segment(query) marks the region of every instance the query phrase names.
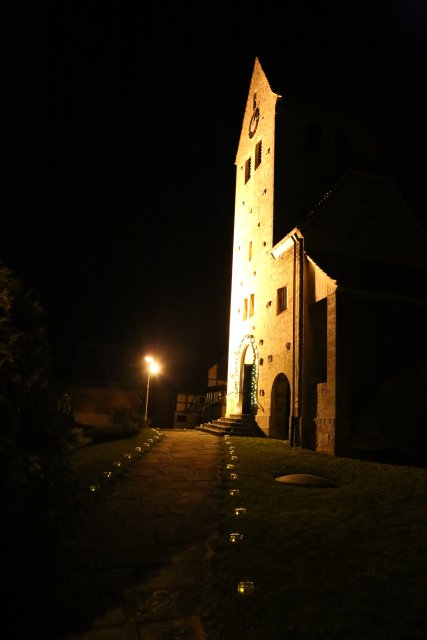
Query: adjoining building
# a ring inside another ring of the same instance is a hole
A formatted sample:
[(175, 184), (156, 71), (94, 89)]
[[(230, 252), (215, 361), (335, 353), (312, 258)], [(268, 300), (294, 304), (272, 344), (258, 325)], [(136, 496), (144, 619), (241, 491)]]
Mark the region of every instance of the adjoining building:
[(148, 408), (149, 423), (156, 427), (185, 429), (197, 427), (202, 421), (218, 418), (225, 415), (227, 376), (227, 359), (225, 354), (208, 369), (206, 383), (197, 385), (179, 384), (168, 379), (168, 371), (151, 376), (150, 385), (149, 405), (147, 405), (147, 371), (146, 364), (140, 354), (133, 348), (121, 346), (86, 344), (81, 344), (78, 349), (72, 382), (67, 390), (71, 400), (75, 422), (83, 426), (93, 427), (122, 426), (133, 422), (142, 423), (145, 409)]
[(344, 455), (371, 450), (412, 452), (427, 443), (425, 428), (427, 413), (427, 354), (425, 333), (427, 244), (425, 234), (392, 181), (383, 172), (381, 151), (361, 125), (350, 119), (295, 103), (272, 91), (259, 60), (255, 60), (236, 158), (236, 182), (226, 414), (222, 421), (253, 420), (265, 436), (289, 440), (290, 444), (334, 455)]
[[(118, 426), (143, 419), (147, 392), (147, 373), (141, 361), (141, 355), (130, 347), (92, 344), (80, 344), (77, 353), (72, 382), (68, 389), (72, 401), (74, 418), (77, 423), (93, 427)], [(150, 387), (149, 417), (152, 424), (158, 427), (170, 427), (173, 423), (173, 411), (177, 392), (164, 376), (152, 376)]]
[(227, 376), (226, 372), (227, 366), (227, 361), (226, 356), (223, 356), (208, 369), (207, 378), (207, 385), (203, 390), (183, 391), (178, 392), (176, 398), (176, 404), (174, 414), (174, 428), (192, 428), (196, 427), (202, 423), (223, 417), (225, 415), (226, 403)]

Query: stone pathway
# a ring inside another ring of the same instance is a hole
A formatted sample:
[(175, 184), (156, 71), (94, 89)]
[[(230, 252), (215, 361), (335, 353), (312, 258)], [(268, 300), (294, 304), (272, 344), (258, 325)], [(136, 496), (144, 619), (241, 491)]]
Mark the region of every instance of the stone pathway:
[(164, 430), (163, 438), (129, 468), (128, 474), (113, 486), (109, 495), (103, 496), (88, 515), (80, 532), (78, 552), (71, 562), (67, 599), (73, 605), (68, 608), (71, 627), (77, 629), (65, 637), (70, 640), (207, 640), (200, 617), (208, 575), (211, 552), (210, 541), (215, 535), (217, 523), (216, 506), (219, 494), (221, 438), (191, 430)]

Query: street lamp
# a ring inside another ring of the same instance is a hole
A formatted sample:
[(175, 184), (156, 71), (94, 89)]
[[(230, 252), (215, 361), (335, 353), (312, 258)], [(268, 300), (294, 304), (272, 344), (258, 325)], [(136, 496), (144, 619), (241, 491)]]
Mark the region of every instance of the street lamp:
[(151, 374), (156, 374), (159, 370), (159, 366), (154, 360), (151, 356), (145, 356), (145, 360), (148, 364), (148, 374), (147, 383), (146, 400), (145, 407), (144, 424), (147, 425), (148, 406), (149, 392), (150, 380)]

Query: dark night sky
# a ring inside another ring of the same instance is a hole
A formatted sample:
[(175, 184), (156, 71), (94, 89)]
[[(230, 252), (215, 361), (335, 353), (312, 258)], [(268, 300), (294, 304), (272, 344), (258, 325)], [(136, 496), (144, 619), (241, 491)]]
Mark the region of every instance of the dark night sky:
[(206, 370), (227, 347), (235, 173), (234, 161), (254, 60), (258, 56), (274, 92), (327, 104), (370, 122), (388, 145), (391, 173), (420, 218), (427, 204), (425, 147), (426, 135), (427, 4), (422, 0), (296, 3), (280, 3), (282, 16), (267, 13), (269, 3), (229, 3), (231, 7), (164, 2), (158, 10), (136, 9), (136, 3), (36, 3), (7, 0), (3, 73), (3, 199), (0, 247), (0, 260), (38, 293), (49, 316), (48, 330), (55, 352), (58, 373), (68, 375), (78, 343), (112, 344), (135, 347), (135, 351), (159, 353), (167, 368), (188, 361)]

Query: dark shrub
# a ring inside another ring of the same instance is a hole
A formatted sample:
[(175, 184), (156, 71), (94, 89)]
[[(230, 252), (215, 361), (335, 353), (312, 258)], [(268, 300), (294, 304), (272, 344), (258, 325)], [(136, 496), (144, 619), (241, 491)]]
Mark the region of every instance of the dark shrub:
[(10, 615), (10, 623), (18, 625), (17, 636), (27, 628), (36, 629), (45, 612), (51, 612), (60, 575), (61, 557), (66, 546), (75, 508), (73, 496), (74, 481), (70, 463), (71, 437), (70, 422), (65, 409), (52, 394), (49, 381), (50, 353), (44, 330), (44, 313), (34, 294), (25, 291), (21, 282), (6, 268), (0, 268), (0, 456), (2, 508), (0, 518), (0, 536), (3, 590), (6, 595), (4, 610)]

